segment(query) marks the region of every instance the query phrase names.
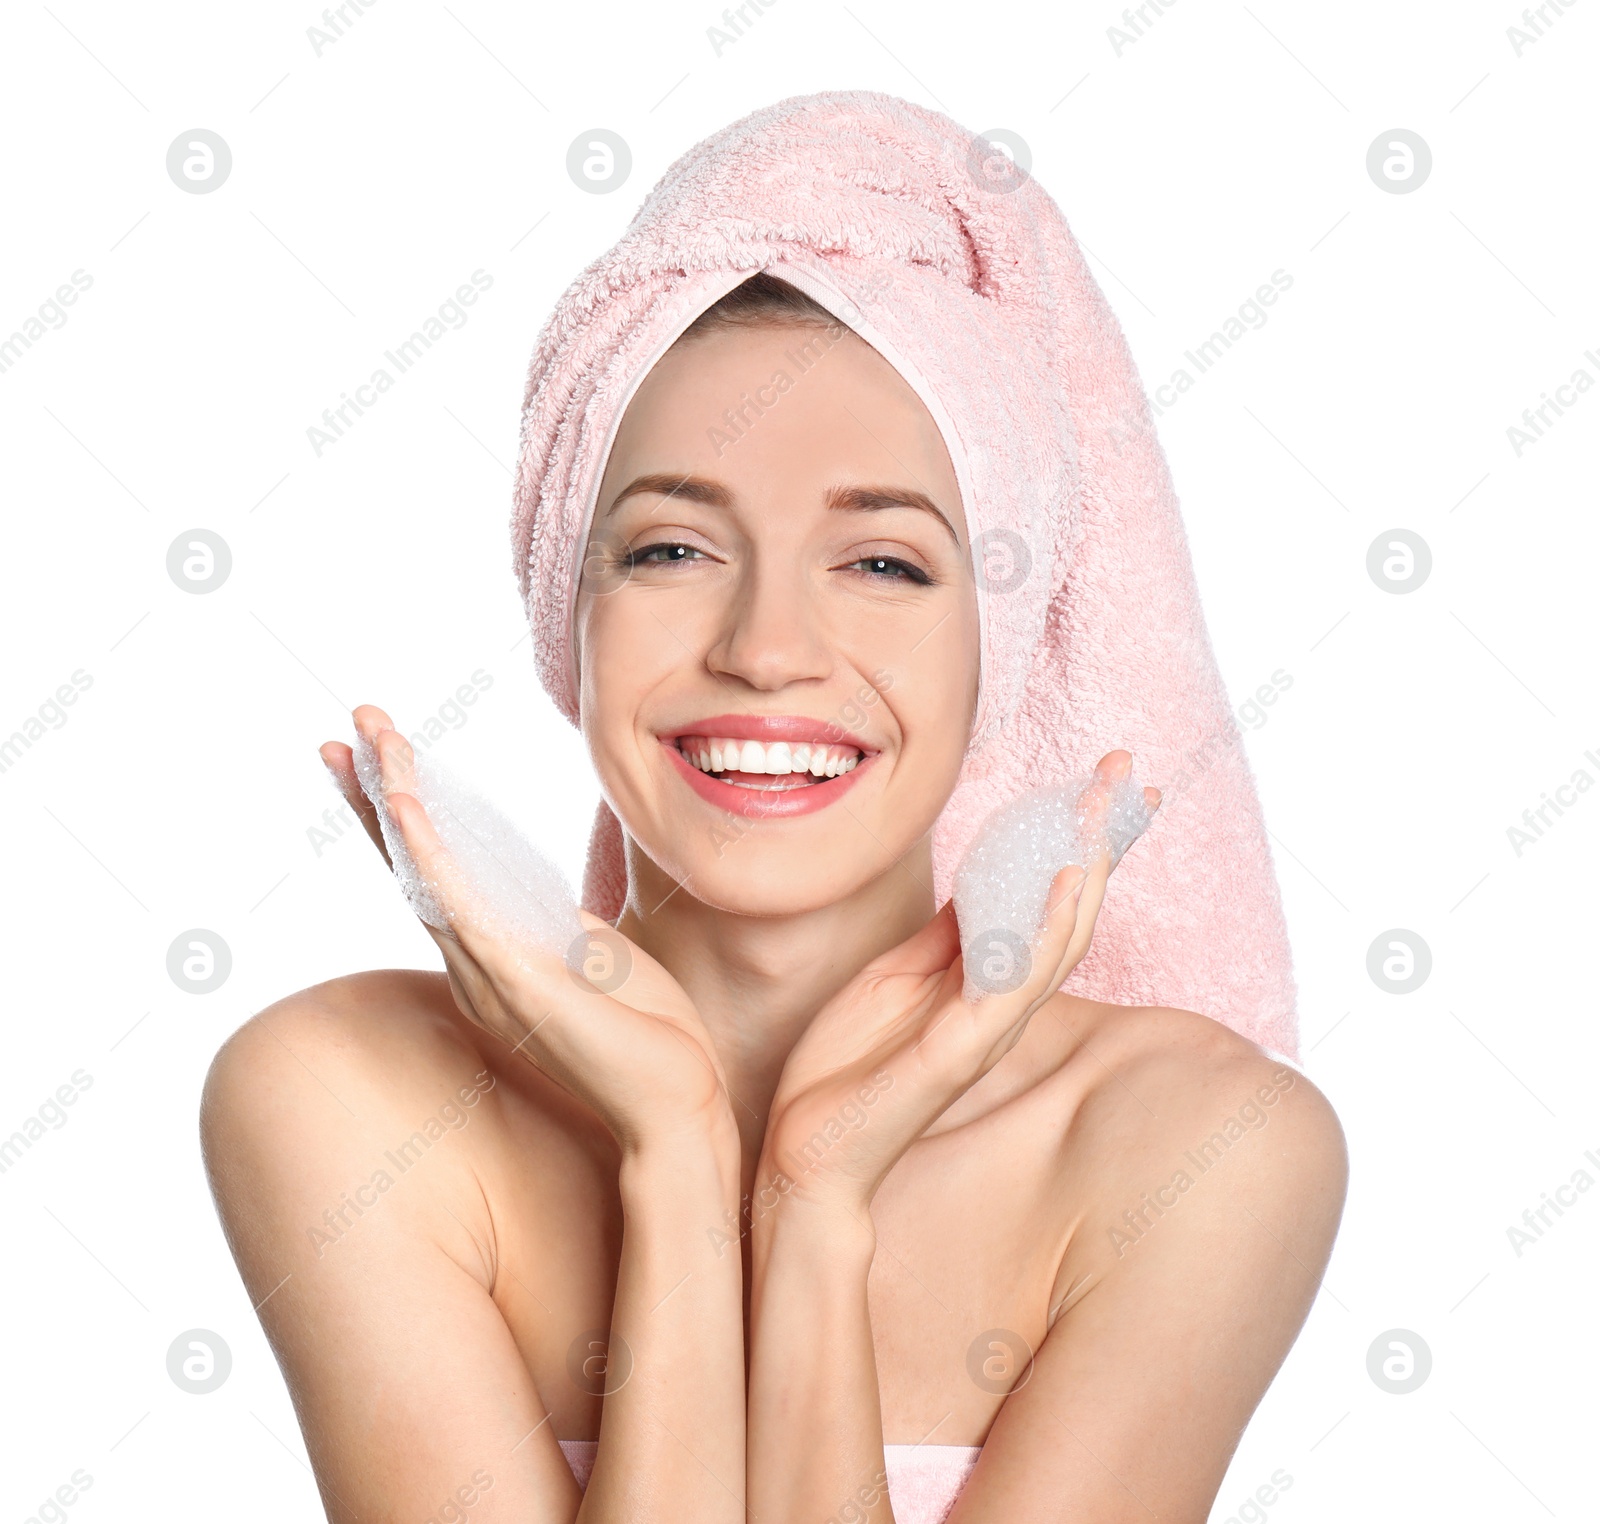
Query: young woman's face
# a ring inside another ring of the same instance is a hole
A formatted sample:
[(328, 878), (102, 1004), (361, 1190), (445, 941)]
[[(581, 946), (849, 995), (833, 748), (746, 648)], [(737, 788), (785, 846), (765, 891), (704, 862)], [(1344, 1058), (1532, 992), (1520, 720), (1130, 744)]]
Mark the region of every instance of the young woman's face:
[(704, 903), (739, 914), (787, 915), (839, 901), (920, 847), (955, 785), (971, 729), (979, 678), (976, 600), (959, 489), (941, 435), (916, 393), (876, 351), (850, 331), (789, 324), (719, 329), (675, 345), (643, 380), (622, 421), (601, 485), (576, 608), (582, 726), (603, 790), (629, 833), (660, 869)]

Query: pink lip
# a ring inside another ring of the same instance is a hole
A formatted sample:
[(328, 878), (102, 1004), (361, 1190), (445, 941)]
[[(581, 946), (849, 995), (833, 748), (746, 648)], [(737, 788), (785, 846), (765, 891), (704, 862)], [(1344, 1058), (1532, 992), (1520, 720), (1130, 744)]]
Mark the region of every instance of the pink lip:
[[(810, 784), (802, 783), (768, 791), (746, 788), (718, 781), (686, 761), (677, 745), (675, 736), (661, 736), (661, 744), (671, 764), (700, 798), (723, 811), (754, 819), (786, 819), (815, 813), (838, 800), (871, 766), (878, 753), (868, 751), (851, 771)], [(714, 723), (683, 730), (681, 734), (707, 734), (736, 739), (763, 739), (763, 735), (740, 734), (720, 727), (729, 717), (721, 717)], [(810, 738), (815, 739), (819, 733), (815, 722), (805, 722), (810, 728)], [(788, 739), (770, 732), (764, 733), (767, 739)], [(856, 744), (842, 740), (834, 744)]]

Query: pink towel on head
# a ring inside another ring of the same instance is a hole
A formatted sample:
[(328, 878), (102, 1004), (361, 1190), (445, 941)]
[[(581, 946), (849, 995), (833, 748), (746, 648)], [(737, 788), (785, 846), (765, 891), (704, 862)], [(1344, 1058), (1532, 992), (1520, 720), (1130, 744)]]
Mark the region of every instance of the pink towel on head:
[[(762, 268), (801, 287), (880, 351), (920, 394), (945, 438), (961, 489), (977, 574), (981, 648), (979, 707), (963, 773), (934, 830), (935, 900), (944, 902), (962, 853), (990, 811), (1023, 790), (1085, 774), (1107, 750), (1131, 749), (1137, 774), (1165, 794), (1154, 825), (1116, 869), (1090, 951), (1063, 987), (1088, 999), (1195, 1009), (1294, 1059), (1299, 1051), (1287, 933), (1257, 794), (1208, 637), (1174, 489), (1127, 343), (1058, 207), (1038, 183), (948, 116), (882, 93), (841, 91), (789, 98), (726, 127), (685, 153), (656, 184), (621, 240), (573, 281), (538, 339), (527, 383), (511, 533), (541, 680), (567, 719), (578, 722), (572, 630), (581, 555), (611, 443), (633, 390), (659, 357), (704, 308)], [(611, 921), (627, 892), (620, 825), (601, 802), (582, 891), (585, 907)]]

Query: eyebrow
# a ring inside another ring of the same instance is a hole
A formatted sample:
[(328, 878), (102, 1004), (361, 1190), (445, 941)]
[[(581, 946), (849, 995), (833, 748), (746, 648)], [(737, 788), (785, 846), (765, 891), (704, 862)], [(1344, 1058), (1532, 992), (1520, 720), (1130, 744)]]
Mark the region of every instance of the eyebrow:
[[(825, 506), (832, 511), (867, 512), (906, 507), (927, 513), (938, 519), (957, 546), (959, 538), (949, 518), (924, 492), (899, 486), (859, 485), (830, 487), (825, 496)], [(616, 496), (606, 513), (614, 512), (626, 498), (638, 494), (658, 494), (665, 497), (676, 497), (722, 509), (733, 507), (733, 494), (722, 484), (708, 478), (670, 473), (652, 473), (637, 477)]]

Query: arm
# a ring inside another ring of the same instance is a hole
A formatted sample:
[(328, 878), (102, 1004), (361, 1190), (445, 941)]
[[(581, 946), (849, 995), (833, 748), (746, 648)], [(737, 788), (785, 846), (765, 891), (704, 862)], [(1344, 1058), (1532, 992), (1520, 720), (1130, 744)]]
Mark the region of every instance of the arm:
[[(627, 1212), (609, 1351), (577, 1376), (593, 1392), (620, 1378), (615, 1357), (625, 1339), (633, 1370), (603, 1405), (600, 1449), (588, 1494), (581, 1495), (553, 1434), (550, 1412), (496, 1303), (495, 1225), (482, 1183), (486, 1130), (496, 1126), (479, 1056), (427, 1013), (379, 998), (372, 974), (290, 998), (247, 1023), (220, 1052), (206, 1083), (201, 1128), (213, 1191), (244, 1283), (283, 1370), (330, 1521), (403, 1519), (528, 1524), (699, 1518), (734, 1524), (743, 1519), (743, 1371), (739, 1256), (716, 1257), (704, 1231), (737, 1197), (737, 1171), (707, 1137), (637, 1153), (621, 1169)], [(469, 1118), (402, 1174), (385, 1156), (453, 1096)], [(653, 1479), (643, 1500), (626, 1486), (629, 1476)]]
[[(1114, 863), (1102, 853), (1089, 868), (1067, 867), (1055, 876), (1032, 954), (1017, 985), (968, 1004), (963, 995), (964, 967), (954, 905), (948, 901), (920, 932), (871, 963), (818, 1013), (786, 1060), (771, 1109), (756, 1178), (769, 1205), (752, 1220), (752, 1307), (748, 1485), (752, 1512), (768, 1524), (811, 1524), (837, 1516), (891, 1524), (867, 1283), (876, 1240), (868, 1208), (879, 1184), (913, 1141), (1019, 1040), (1028, 1022), (1084, 956)], [(1096, 770), (1102, 784), (1127, 776), (1131, 758), (1124, 752), (1107, 754)], [(1145, 790), (1152, 810), (1160, 795)]]
[[(1057, 1280), (1056, 1305), (1067, 1287), (1082, 1287), (1048, 1332), (1025, 1378), (1005, 1401), (947, 1524), (1000, 1524), (1013, 1518), (1081, 1520), (1102, 1524), (1203, 1524), (1246, 1424), (1292, 1344), (1320, 1287), (1342, 1207), (1348, 1170), (1342, 1132), (1330, 1105), (1307, 1080), (1257, 1057), (1222, 1059), (1183, 1050), (1145, 1072), (1120, 1076), (1164, 1119), (1156, 1126), (1121, 1086), (1084, 1120), (1068, 1150), (1066, 1167), (1102, 1182)], [(873, 1238), (847, 1211), (824, 1211), (797, 1190), (754, 1224), (749, 1486), (753, 1512), (770, 1521), (893, 1520), (884, 1485), (881, 1419), (866, 1288)], [(1130, 1227), (1124, 1215), (1169, 1182), (1191, 1148), (1246, 1106), (1246, 1130), (1222, 1160), (1182, 1191), (1167, 1190), (1164, 1215), (1145, 1209), (1145, 1226)]]
[[(330, 1518), (415, 1516), (457, 1518), (469, 1491), (475, 1519), (742, 1519), (743, 1379), (740, 1261), (718, 1258), (704, 1230), (738, 1202), (738, 1145), (719, 1062), (693, 1005), (663, 968), (635, 947), (613, 999), (547, 949), (519, 945), (442, 843), (414, 793), (413, 752), (379, 709), (363, 705), (353, 717), (380, 761), (382, 808), (450, 919), (448, 934), (429, 925), (461, 1014), (593, 1111), (619, 1145), (624, 1226), (611, 1326), (569, 1364), (570, 1380), (602, 1399), (601, 1446), (580, 1515), (578, 1491), (497, 1301), (496, 1222), (474, 1149), (482, 1126), (427, 1173), (390, 1178), (381, 1139), (404, 1138), (435, 1104), (440, 1075), (480, 1057), (472, 1044), (428, 1011), (329, 1010), (326, 987), (262, 1013), (222, 1050), (208, 1079), (202, 1117), (207, 1163), (234, 1255), (290, 1384)], [(379, 848), (385, 842), (376, 806), (357, 783), (351, 748), (330, 742), (322, 756)], [(348, 1188), (366, 1203), (328, 1256), (311, 1225), (330, 1207), (347, 1213)], [(700, 1423), (686, 1445), (669, 1427), (688, 1413)]]
[(474, 1523), (571, 1524), (580, 1494), (552, 1433), (547, 1410), (493, 1297), (494, 1232), (476, 1170), (478, 1130), (493, 1126), (494, 1093), (478, 1098), (464, 1127), (444, 1134), (404, 1176), (383, 1157), (451, 1098), (480, 1087), (481, 1061), (463, 1044), (450, 1044), (402, 1002), (374, 1000), (376, 976), (365, 976), (369, 1009), (361, 1011), (344, 980), (280, 1002), (246, 1023), (219, 1052), (206, 1081), (200, 1122), (208, 1176), (239, 1272), (286, 1380), (329, 1521), (472, 1518)]
[(889, 1521), (879, 1390), (866, 1285), (877, 1239), (868, 1213), (799, 1198), (791, 1190), (752, 1223), (751, 1377), (747, 1405), (749, 1433), (749, 1499), (752, 1516), (774, 1524), (802, 1521), (814, 1524), (840, 1519)]
[(745, 1384), (741, 1256), (718, 1252), (706, 1228), (736, 1214), (739, 1198), (739, 1143), (730, 1118), (727, 1134), (656, 1144), (625, 1154), (619, 1175), (625, 1225), (604, 1386), (605, 1396), (596, 1462), (578, 1517), (585, 1524), (676, 1524), (691, 1518), (714, 1524), (743, 1524), (745, 1512)]
[[(1093, 1521), (1097, 1524), (1204, 1524), (1245, 1427), (1296, 1337), (1320, 1288), (1343, 1205), (1348, 1166), (1342, 1131), (1330, 1105), (1310, 1081), (1259, 1056), (1223, 1058), (1177, 1044), (1148, 1064), (1126, 1066), (1074, 1128), (1063, 1166), (1100, 1180), (1062, 1264), (1052, 1305), (1069, 1300), (1036, 1352), (1030, 1378), (1007, 1397), (948, 1524), (1020, 1518)], [(1228, 1118), (1243, 1112), (1245, 1129), (1204, 1173), (1186, 1158)], [(1170, 1184), (1181, 1169), (1190, 1183), (1182, 1189)], [(1154, 1121), (1129, 1094), (1153, 1107)]]

